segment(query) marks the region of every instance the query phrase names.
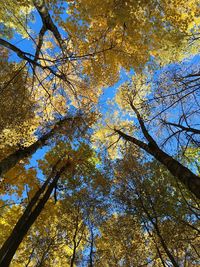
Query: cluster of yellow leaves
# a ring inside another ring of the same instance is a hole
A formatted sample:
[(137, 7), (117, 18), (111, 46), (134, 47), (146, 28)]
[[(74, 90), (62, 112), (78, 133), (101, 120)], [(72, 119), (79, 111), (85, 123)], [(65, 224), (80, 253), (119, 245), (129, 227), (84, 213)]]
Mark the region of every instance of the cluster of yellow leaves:
[(101, 234), (96, 241), (97, 257), (100, 258), (100, 263), (97, 262), (95, 266), (102, 266), (102, 262), (104, 267), (113, 266), (118, 266), (123, 260), (123, 266), (132, 266), (145, 264), (148, 253), (148, 249), (149, 249), (145, 233), (142, 230), (140, 225), (135, 220), (132, 216), (124, 215), (120, 215), (114, 214), (111, 218), (104, 222), (100, 229)]
[(4, 35), (8, 36), (12, 35), (12, 31), (15, 30), (19, 33), (23, 35), (23, 37), (29, 37), (27, 31), (27, 19), (29, 14), (33, 8), (32, 2), (29, 0), (17, 0), (19, 1), (12, 0), (8, 0), (6, 1), (1, 1), (0, 4), (0, 23), (2, 23), (5, 27), (1, 33), (1, 35), (6, 36)]
[[(133, 75), (130, 81), (122, 84), (118, 89), (115, 99), (116, 103), (118, 104), (121, 109), (121, 112), (130, 114), (128, 115), (131, 116), (135, 116), (135, 114), (131, 107), (131, 103), (136, 107), (137, 107), (141, 108), (145, 101), (145, 100), (150, 92), (150, 85), (147, 80), (147, 78), (145, 74), (136, 74), (138, 75)], [(142, 111), (145, 113), (145, 110)]]
[[(39, 104), (37, 112), (44, 120), (48, 121), (53, 119), (55, 114), (64, 115), (66, 114), (70, 107), (74, 106), (73, 107), (86, 110), (92, 103), (95, 104), (98, 102), (98, 98), (101, 93), (101, 88), (96, 88), (94, 84), (93, 84), (81, 74), (82, 70), (82, 66), (78, 59), (70, 61), (64, 58), (63, 59), (63, 55), (57, 52), (57, 44), (52, 34), (48, 34), (50, 35), (44, 37), (44, 40), (42, 48), (42, 55), (39, 60), (40, 64), (45, 67), (55, 68), (55, 62), (59, 63), (59, 69), (58, 73), (62, 73), (67, 80), (68, 81), (63, 81), (63, 80), (52, 76), (51, 72), (48, 70), (42, 71), (39, 69), (36, 70), (37, 78), (34, 83), (34, 89), (33, 93), (35, 98), (35, 101)], [(74, 52), (74, 46), (70, 40), (66, 42), (67, 49)]]
[(130, 81), (122, 84), (118, 89), (113, 102), (113, 100), (107, 102), (109, 111), (106, 115), (103, 115), (98, 124), (93, 125), (94, 131), (92, 137), (93, 145), (95, 149), (99, 149), (101, 146), (108, 148), (109, 155), (113, 159), (120, 156), (120, 150), (124, 148), (125, 143), (122, 138), (119, 140), (119, 135), (115, 131), (115, 129), (121, 129), (128, 134), (132, 135), (133, 131), (137, 130), (133, 122), (133, 117), (137, 117), (135, 113), (131, 107), (131, 103), (132, 104), (139, 109), (143, 117), (148, 116), (148, 109), (145, 103), (146, 98), (150, 92), (150, 83), (148, 82), (147, 75), (143, 74), (136, 74), (131, 77)]
[(35, 102), (31, 95), (30, 91), (26, 85), (26, 69), (23, 64), (6, 63), (3, 59), (0, 63), (1, 68), (0, 75), (0, 83), (1, 87), (0, 98), (0, 141), (1, 159), (9, 153), (13, 151), (13, 149), (22, 146), (27, 146), (34, 142), (35, 138), (33, 134), (39, 124), (38, 120), (35, 115), (34, 106), (35, 108)]
[(0, 244), (2, 245), (11, 232), (13, 228), (13, 227), (16, 223), (16, 222), (22, 214), (23, 210), (22, 206), (18, 205), (12, 205), (14, 206), (4, 208), (3, 213), (1, 209), (0, 224)]
[[(160, 226), (160, 230), (164, 239), (166, 243), (172, 250), (176, 250), (177, 252), (177, 257), (182, 258), (183, 258), (188, 248), (188, 240), (190, 240), (190, 243), (189, 248), (191, 248), (191, 246), (196, 247), (198, 250), (198, 246), (200, 238), (197, 234), (196, 231), (189, 231), (191, 230), (187, 228), (189, 227), (183, 223), (178, 225), (180, 226), (178, 227), (177, 227), (175, 222), (173, 222), (170, 220), (164, 220)], [(198, 228), (199, 226), (199, 222), (193, 223), (194, 227)]]
[[(34, 250), (29, 266), (35, 266), (45, 255), (43, 264), (47, 264), (47, 266), (56, 266), (61, 267), (70, 265), (70, 261), (73, 253), (74, 237), (77, 243), (80, 238), (80, 244), (76, 249), (76, 253), (83, 250), (88, 234), (88, 230), (83, 221), (83, 216), (79, 210), (74, 204), (73, 201), (58, 201), (55, 205), (54, 200), (50, 199), (44, 209), (24, 240), (21, 244), (10, 266), (22, 266), (23, 262), (28, 262), (30, 255)], [(21, 206), (14, 205), (5, 209), (0, 219), (0, 243), (2, 244), (8, 236), (20, 215), (22, 214), (22, 210)]]
[(35, 89), (34, 94), (35, 101), (38, 103), (37, 110), (35, 111), (36, 115), (41, 122), (46, 122), (54, 120), (55, 116), (55, 114), (59, 114), (61, 116), (66, 114), (68, 110), (68, 108), (66, 102), (66, 98), (61, 94), (57, 92), (53, 92), (51, 87), (50, 88), (45, 85), (45, 90), (39, 86), (36, 85), (34, 88)]
[(118, 135), (114, 130), (119, 128), (118, 126), (120, 125), (120, 128), (125, 130), (130, 133), (133, 129), (134, 128), (130, 126), (130, 122), (124, 118), (123, 122), (120, 118), (120, 113), (116, 111), (117, 112), (111, 113), (106, 115), (108, 115), (106, 121), (103, 117), (99, 122), (99, 123), (94, 125), (94, 131), (92, 135), (92, 137), (93, 147), (98, 150), (99, 149), (107, 148), (108, 150), (109, 156), (113, 159), (117, 157), (120, 157), (120, 148), (124, 147), (124, 142), (122, 138), (120, 140)]
[(169, 1), (163, 0), (165, 1), (162, 1), (163, 8), (165, 12), (165, 16), (164, 17), (166, 21), (170, 21), (171, 23), (177, 27), (182, 31), (190, 34), (190, 30), (196, 28), (199, 24), (200, 21), (199, 16), (200, 15), (199, 8), (199, 2), (196, 0), (190, 0), (186, 2), (182, 0), (173, 0)]
[(5, 187), (9, 188), (9, 190), (6, 190), (6, 193), (11, 195), (16, 193), (18, 197), (22, 197), (23, 194), (25, 189), (25, 186), (28, 186), (29, 190), (28, 196), (30, 199), (33, 195), (38, 189), (40, 185), (38, 180), (36, 176), (36, 170), (33, 168), (25, 169), (24, 164), (20, 163), (18, 163), (15, 167), (9, 170), (4, 176), (2, 181), (1, 182), (1, 188), (0, 192), (3, 196), (5, 193)]
[[(197, 0), (183, 1), (174, 0), (170, 1), (149, 1), (143, 0), (139, 2), (131, 1), (121, 2), (123, 1), (104, 1), (98, 2), (94, 1), (82, 0), (69, 2), (68, 12), (69, 16), (66, 22), (60, 20), (60, 25), (69, 32), (75, 47), (80, 55), (89, 54), (95, 54), (83, 63), (83, 72), (91, 77), (96, 85), (103, 86), (115, 83), (119, 76), (119, 69), (122, 67), (128, 70), (132, 67), (135, 71), (140, 71), (144, 64), (149, 60), (150, 56), (154, 56), (160, 61), (165, 63), (185, 57), (189, 50), (184, 50), (188, 36), (199, 27), (199, 8)], [(95, 52), (104, 51), (101, 53), (96, 53)]]

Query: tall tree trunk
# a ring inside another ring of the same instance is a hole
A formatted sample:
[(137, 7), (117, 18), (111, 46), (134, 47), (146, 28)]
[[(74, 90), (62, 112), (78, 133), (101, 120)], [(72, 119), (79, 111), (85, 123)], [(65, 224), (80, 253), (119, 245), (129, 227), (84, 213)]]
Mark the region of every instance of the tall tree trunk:
[[(55, 168), (51, 174), (43, 185), (41, 189), (38, 190), (28, 205), (20, 219), (19, 219), (12, 232), (8, 238), (5, 242), (0, 251), (0, 267), (8, 267), (14, 255), (20, 244), (26, 235), (28, 231), (37, 218), (40, 214), (45, 205), (48, 200), (62, 173), (69, 165), (69, 163), (68, 163), (58, 171), (56, 173), (51, 183), (50, 181), (54, 172), (55, 172)], [(50, 183), (48, 186), (49, 181)]]
[(154, 221), (148, 210), (145, 206), (141, 197), (138, 194), (139, 198), (137, 199), (139, 199), (141, 206), (143, 210), (154, 227), (155, 230), (157, 235), (159, 238), (162, 246), (165, 252), (172, 263), (174, 267), (179, 267), (179, 265), (176, 261), (174, 257), (170, 251), (160, 231), (159, 227), (157, 223), (157, 216), (156, 218), (156, 222), (154, 222)]
[(0, 161), (0, 177), (7, 172), (16, 165), (19, 161), (24, 159), (32, 155), (40, 148), (46, 144), (47, 140), (53, 136), (58, 130), (62, 128), (62, 127), (67, 121), (71, 122), (79, 117), (72, 118), (67, 117), (62, 120), (58, 121), (54, 126), (49, 132), (45, 134), (30, 146), (18, 149), (17, 151), (11, 154), (7, 157)]
[(78, 231), (79, 217), (77, 214), (76, 222), (76, 226), (75, 231), (73, 237), (73, 252), (70, 263), (70, 267), (73, 267), (75, 262), (76, 254), (77, 244), (76, 240)]
[(189, 190), (191, 192), (198, 198), (200, 199), (200, 177), (196, 175), (191, 171), (169, 155), (161, 149), (159, 147), (153, 138), (149, 133), (144, 124), (144, 122), (136, 108), (131, 104), (132, 109), (133, 109), (137, 116), (142, 132), (148, 143), (143, 142), (140, 140), (136, 139), (136, 138), (126, 134), (120, 130), (115, 129), (116, 134), (117, 133), (124, 139), (131, 142), (144, 150), (148, 153), (150, 154), (167, 168), (173, 176), (177, 177), (181, 183), (185, 185)]
[(94, 240), (94, 236), (93, 229), (91, 229), (91, 239), (90, 243), (91, 241), (90, 245), (90, 249), (89, 262), (89, 267), (93, 267), (93, 254)]
[(73, 252), (70, 263), (70, 267), (73, 267), (74, 265), (75, 260), (76, 256), (76, 242), (73, 241), (74, 245), (73, 246)]
[(174, 257), (169, 250), (165, 242), (165, 241), (162, 236), (159, 229), (157, 224), (154, 224), (154, 227), (156, 231), (157, 235), (159, 238), (163, 248), (164, 248), (165, 251), (167, 255), (171, 261), (174, 267), (179, 267), (179, 265), (176, 261)]
[(189, 190), (191, 192), (198, 198), (200, 199), (200, 177), (196, 175), (191, 171), (176, 160), (159, 148), (158, 146), (151, 143), (147, 144), (137, 139), (126, 134), (119, 130), (115, 130), (118, 134), (126, 140), (129, 141), (143, 149), (148, 153), (150, 154), (167, 168), (173, 176), (177, 177), (181, 183), (185, 185)]

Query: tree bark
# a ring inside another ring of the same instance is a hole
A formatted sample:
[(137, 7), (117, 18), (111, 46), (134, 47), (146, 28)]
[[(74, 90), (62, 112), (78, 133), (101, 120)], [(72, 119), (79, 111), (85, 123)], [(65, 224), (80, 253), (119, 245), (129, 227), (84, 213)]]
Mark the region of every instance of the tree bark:
[(94, 236), (93, 229), (91, 229), (91, 239), (90, 248), (89, 263), (89, 267), (93, 267), (93, 254), (94, 240)]
[(191, 192), (198, 198), (200, 199), (200, 177), (196, 175), (191, 171), (169, 155), (161, 149), (159, 147), (153, 138), (149, 133), (146, 127), (145, 126), (144, 122), (138, 111), (133, 105), (132, 103), (130, 104), (136, 115), (137, 117), (143, 134), (146, 139), (148, 143), (143, 142), (131, 136), (126, 134), (120, 130), (115, 129), (113, 130), (117, 133), (124, 139), (131, 142), (144, 150), (148, 153), (150, 154), (167, 168), (173, 176), (177, 177), (181, 183), (185, 185), (189, 190)]
[(58, 29), (54, 23), (51, 17), (47, 8), (44, 0), (33, 0), (33, 3), (38, 12), (39, 13), (43, 23), (43, 27), (44, 25), (45, 29), (50, 30), (53, 34), (59, 45), (63, 53), (66, 52), (67, 52), (67, 47), (61, 36), (61, 35)]
[[(70, 163), (68, 163), (58, 171), (56, 171), (56, 173), (51, 183), (48, 185), (52, 177), (52, 176), (55, 172), (56, 167), (54, 168), (53, 169), (51, 174), (43, 185), (41, 189), (38, 190), (28, 205), (20, 219), (19, 219), (12, 232), (8, 238), (5, 242), (0, 251), (0, 267), (5, 267), (9, 266), (12, 259), (14, 255), (20, 244), (26, 235), (28, 231), (32, 225), (34, 223), (44, 207), (50, 196), (60, 177), (64, 170), (66, 170)], [(56, 166), (59, 163), (57, 162)]]
[(79, 218), (77, 214), (76, 222), (76, 226), (75, 231), (73, 237), (73, 252), (70, 263), (70, 267), (73, 267), (75, 262), (76, 254), (77, 244), (76, 239), (78, 231), (78, 225), (79, 221), (78, 217)]
[(0, 161), (0, 177), (7, 172), (16, 165), (19, 161), (24, 159), (32, 155), (40, 148), (46, 144), (47, 140), (51, 138), (56, 132), (57, 131), (63, 126), (65, 122), (69, 121), (70, 122), (74, 122), (72, 121), (78, 118), (78, 117), (72, 118), (74, 117), (67, 117), (62, 120), (58, 121), (54, 126), (49, 132), (45, 134), (41, 137), (35, 142), (31, 145), (30, 146), (18, 149), (17, 151), (11, 154), (7, 157)]
[[(174, 257), (167, 246), (167, 245), (162, 235), (158, 226), (157, 222), (156, 222), (154, 222), (154, 221), (150, 214), (146, 208), (141, 197), (139, 197), (139, 200), (141, 204), (143, 210), (154, 227), (154, 228), (156, 231), (156, 233), (160, 240), (162, 246), (165, 252), (172, 263), (174, 267), (179, 267), (179, 265), (176, 261)], [(156, 216), (156, 221), (157, 221), (157, 217)]]

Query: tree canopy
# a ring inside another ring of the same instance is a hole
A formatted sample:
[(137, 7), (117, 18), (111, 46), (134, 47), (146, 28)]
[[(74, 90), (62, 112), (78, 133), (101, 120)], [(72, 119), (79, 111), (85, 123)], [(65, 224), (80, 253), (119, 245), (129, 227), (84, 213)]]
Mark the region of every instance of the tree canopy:
[(0, 244), (0, 267), (88, 266), (165, 267), (169, 266), (182, 267), (198, 266), (200, 255), (200, 227), (199, 223), (200, 211), (200, 126), (199, 122), (200, 108), (200, 58), (199, 54), (200, 24), (199, 0), (143, 1), (104, 0), (100, 1), (43, 0), (17, 1), (9, 0), (0, 3), (0, 170)]

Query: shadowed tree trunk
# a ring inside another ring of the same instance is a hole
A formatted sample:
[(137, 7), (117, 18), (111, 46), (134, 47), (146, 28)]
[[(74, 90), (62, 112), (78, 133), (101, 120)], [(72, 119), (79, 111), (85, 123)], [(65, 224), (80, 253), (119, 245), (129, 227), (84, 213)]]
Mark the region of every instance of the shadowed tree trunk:
[[(72, 256), (70, 262), (70, 267), (73, 267), (75, 263), (76, 259), (77, 249), (79, 246), (81, 241), (82, 241), (84, 233), (85, 227), (85, 226), (82, 222), (79, 227), (80, 220), (79, 215), (79, 213), (76, 218), (75, 230), (74, 233), (72, 243), (73, 241), (73, 251)], [(78, 210), (80, 211), (80, 209), (78, 206)], [(80, 235), (80, 236), (78, 235), (79, 233)]]
[[(138, 197), (138, 199), (141, 205), (141, 207), (144, 212), (147, 216), (147, 217), (152, 224), (154, 228), (162, 246), (165, 252), (172, 263), (174, 267), (179, 267), (179, 265), (176, 261), (173, 255), (170, 251), (165, 241), (165, 240), (162, 235), (158, 224), (158, 220), (157, 213), (154, 207), (154, 203), (152, 202), (150, 197), (148, 197), (148, 202), (152, 203), (151, 204), (151, 208), (154, 214), (155, 220), (155, 222), (153, 218), (149, 212), (148, 208), (146, 208), (142, 198), (142, 192), (138, 192), (137, 188), (136, 190)], [(156, 247), (160, 257), (163, 264), (164, 266), (164, 262), (161, 256), (161, 254), (156, 244)], [(145, 191), (147, 194), (146, 190)]]
[(41, 137), (35, 142), (31, 145), (30, 146), (18, 149), (17, 151), (11, 154), (7, 157), (0, 161), (0, 177), (7, 172), (16, 165), (19, 161), (24, 159), (32, 155), (40, 148), (45, 145), (48, 140), (49, 139), (58, 131), (63, 127), (66, 122), (72, 122), (77, 119), (78, 119), (78, 117), (72, 118), (74, 117), (67, 117), (62, 120), (58, 121), (50, 131)]
[(0, 267), (5, 267), (9, 266), (12, 259), (16, 251), (32, 225), (40, 214), (45, 205), (49, 198), (59, 179), (61, 174), (70, 166), (69, 162), (64, 165), (58, 172), (56, 168), (60, 160), (59, 160), (53, 168), (51, 173), (43, 185), (35, 194), (26, 208), (23, 214), (18, 221), (10, 235), (0, 250)]
[(159, 147), (147, 130), (144, 124), (144, 122), (140, 115), (138, 111), (133, 105), (131, 102), (131, 106), (134, 111), (135, 112), (141, 128), (142, 132), (148, 143), (143, 142), (131, 136), (126, 134), (120, 130), (116, 129), (115, 130), (116, 134), (117, 133), (124, 139), (131, 142), (144, 150), (148, 153), (150, 154), (167, 168), (173, 176), (177, 177), (181, 183), (185, 185), (189, 190), (191, 192), (198, 198), (200, 199), (200, 177), (196, 175), (191, 171), (169, 155), (161, 149)]
[(92, 227), (90, 230), (91, 232), (90, 248), (89, 261), (89, 267), (93, 267), (94, 266), (93, 263), (93, 256), (94, 250), (93, 252), (94, 242), (94, 235)]

